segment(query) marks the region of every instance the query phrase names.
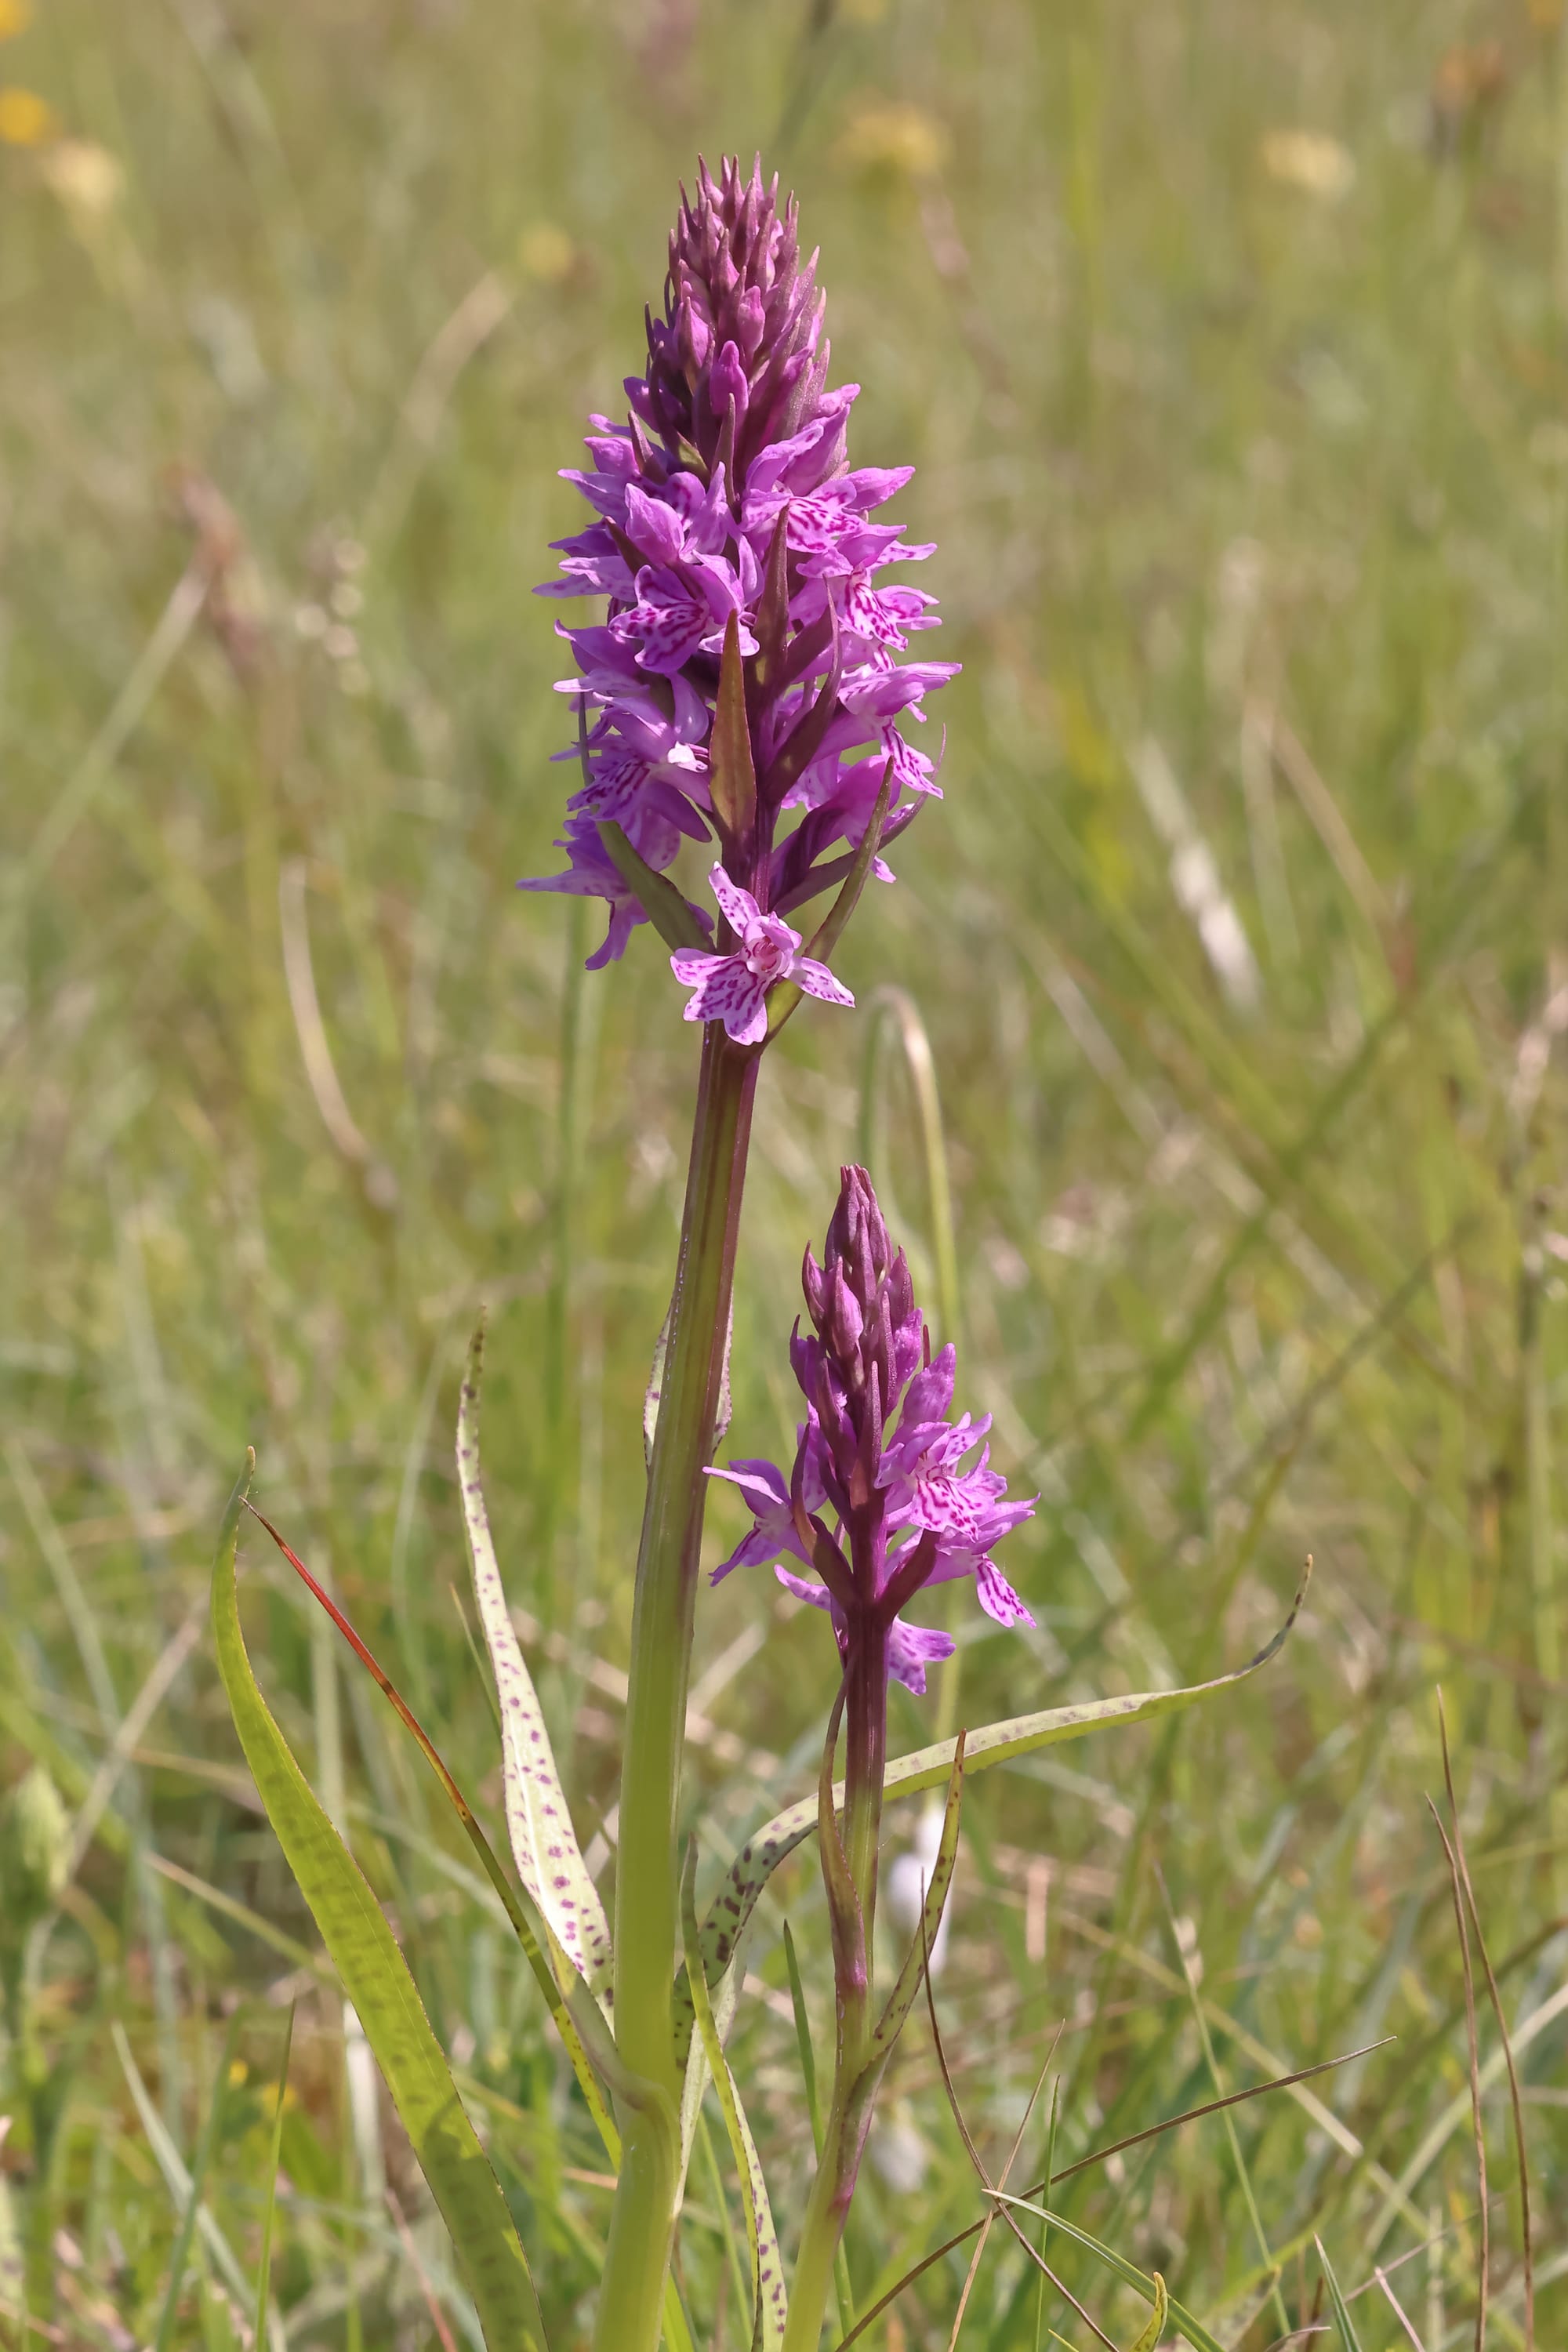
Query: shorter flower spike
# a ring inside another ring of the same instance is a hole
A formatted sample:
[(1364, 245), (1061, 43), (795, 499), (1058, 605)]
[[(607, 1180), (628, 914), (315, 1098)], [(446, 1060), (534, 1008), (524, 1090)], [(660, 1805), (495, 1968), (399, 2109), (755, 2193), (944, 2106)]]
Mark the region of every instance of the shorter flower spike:
[[(993, 1546), (1034, 1512), (1036, 1498), (1007, 1500), (1005, 1480), (989, 1466), (988, 1419), (952, 1418), (956, 1354), (950, 1343), (933, 1358), (903, 1253), (893, 1248), (870, 1179), (861, 1168), (845, 1168), (820, 1265), (807, 1248), (802, 1282), (813, 1336), (795, 1332), (790, 1359), (807, 1405), (792, 1479), (772, 1463), (746, 1460), (721, 1473), (746, 1496), (754, 1524), (713, 1577), (773, 1560), (778, 1579), (795, 1596), (830, 1613), (845, 1659), (868, 1633), (886, 1637), (888, 1674), (923, 1695), (926, 1665), (952, 1654), (947, 1633), (906, 1623), (901, 1612), (924, 1586), (972, 1576), (981, 1609), (999, 1625), (1032, 1625), (1035, 1620), (990, 1556)], [(833, 1578), (832, 1589), (778, 1563), (783, 1554)], [(741, 956), (695, 960), (733, 964)]]
[(739, 1045), (759, 1044), (767, 1031), (766, 993), (776, 982), (788, 980), (805, 992), (826, 1002), (852, 1008), (855, 999), (822, 963), (800, 954), (801, 936), (779, 917), (763, 914), (752, 895), (731, 878), (721, 865), (714, 864), (709, 878), (721, 912), (740, 944), (731, 954), (685, 948), (673, 953), (669, 961), (677, 979), (692, 992), (683, 1016), (689, 1021), (721, 1020), (730, 1037)]

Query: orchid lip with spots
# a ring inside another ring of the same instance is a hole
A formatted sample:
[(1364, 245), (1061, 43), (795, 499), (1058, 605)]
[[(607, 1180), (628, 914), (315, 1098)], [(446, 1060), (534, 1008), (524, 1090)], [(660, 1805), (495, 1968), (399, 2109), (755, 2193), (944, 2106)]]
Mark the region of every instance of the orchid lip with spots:
[(731, 1040), (741, 1045), (759, 1044), (767, 1034), (767, 992), (778, 981), (792, 980), (802, 990), (824, 1002), (852, 1008), (855, 998), (821, 962), (799, 953), (802, 937), (780, 918), (762, 913), (753, 896), (730, 878), (721, 865), (714, 865), (709, 879), (725, 919), (739, 943), (731, 954), (689, 948), (673, 953), (669, 961), (677, 979), (692, 992), (683, 1016), (689, 1021), (721, 1021)]

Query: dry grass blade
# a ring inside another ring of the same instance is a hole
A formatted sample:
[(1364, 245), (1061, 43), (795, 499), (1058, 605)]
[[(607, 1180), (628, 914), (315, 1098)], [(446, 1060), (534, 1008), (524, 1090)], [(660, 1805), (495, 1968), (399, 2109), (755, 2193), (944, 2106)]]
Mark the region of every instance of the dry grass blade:
[(198, 1598), (160, 1654), (122, 1720), (96, 1772), (72, 1827), (66, 1868), (67, 1881), (74, 1880), (87, 1854), (99, 1824), (111, 1800), (121, 1774), (200, 1636), (205, 1598)]
[(1489, 2218), (1474, 1981), (1461, 1880), (1457, 1857), (1436, 1806), (1428, 1797), (1427, 1801), (1447, 1860), (1453, 1906), (1459, 1943), (1463, 1977), (1473, 2131), (1477, 2153), (1479, 2245), (1478, 2300), (1475, 2339), (1476, 2352), (1484, 2352), (1489, 2295)]
[(1187, 2124), (1278, 2090), (1287, 2089), (1321, 2074), (1334, 2070), (1389, 2045), (1398, 2038), (1391, 2035), (1324, 2062), (1225, 2095), (1185, 2111), (1088, 2154), (1052, 2176), (1052, 2180), (1038, 2192), (1134, 2147)]
[(1378, 2266), (1374, 2271), (1375, 2282), (1396, 2316), (1403, 2330), (1416, 2352), (1426, 2352), (1416, 2330), (1400, 2303), (1384, 2269)]
[[(1262, 2096), (1273, 2091), (1289, 2089), (1318, 2075), (1337, 2069), (1385, 2045), (1380, 2042), (1229, 2095), (1223, 2100), (1209, 2102), (1094, 2151), (1031, 2187), (1030, 2198), (1044, 2198), (1055, 2185), (1125, 2150), (1225, 2107)], [(910, 2268), (833, 2347), (833, 2352), (844, 2352), (873, 2326), (910, 2285), (950, 2253), (987, 2230), (992, 2217), (988, 2215), (947, 2238)]]
[(358, 1171), (368, 1200), (377, 1209), (389, 1210), (397, 1203), (398, 1187), (394, 1172), (377, 1155), (354, 1119), (342, 1088), (325, 1031), (314, 975), (305, 898), (307, 870), (304, 859), (286, 861), (279, 876), (279, 912), (285, 981), (308, 1083), (328, 1136), (342, 1159)]
[[(988, 2198), (994, 2198), (996, 2185), (992, 2183), (965, 2122), (947, 2063), (937, 2017), (928, 1955), (923, 1979), (934, 2048), (949, 2105), (970, 2162)], [(1117, 2347), (1044, 2259), (1043, 2254), (1030, 2242), (1006, 2204), (998, 2202), (994, 2205), (1026, 2253), (1109, 2352), (1117, 2352)]]
[[(955, 2351), (969, 2298), (977, 2277), (995, 2217), (994, 2210), (984, 2217), (966, 2274), (950, 2335), (948, 2352)], [(1065, 2021), (1058, 2029), (1034, 2086), (997, 2185), (1005, 2189), (1030, 2119), (1065, 2030)]]
[(394, 2189), (389, 2186), (385, 2191), (385, 2200), (406, 2258), (416, 2278), (443, 2352), (458, 2352), (452, 2332), (439, 2304), (401, 2204)]
[[(1200, 1963), (1194, 1942), (1191, 1950), (1184, 1944), (1163, 1868), (1156, 1860), (1154, 1869), (1172, 1936), (1188, 1990), (1194, 2018), (1207, 2069), (1220, 2100), (1226, 2099), (1218, 2063), (1200, 1993)], [(1289, 2322), (1284, 2301), (1278, 2264), (1269, 2242), (1232, 2116), (1227, 2105), (1223, 2108), (1226, 2140), (1262, 2263), (1275, 2271), (1269, 2293), (1282, 2333), (1289, 2330)]]
[(1464, 1893), (1489, 1992), (1489, 1998), (1499, 2030), (1509, 2081), (1512, 2120), (1519, 2168), (1521, 2222), (1523, 2322), (1525, 2352), (1534, 2352), (1534, 2267), (1527, 2148), (1520, 2083), (1512, 2043), (1495, 1973), (1488, 1951), (1468, 1864), (1453, 1778), (1444, 1702), (1439, 1689), (1437, 1704), (1445, 1781), (1453, 1829), (1452, 1862)]

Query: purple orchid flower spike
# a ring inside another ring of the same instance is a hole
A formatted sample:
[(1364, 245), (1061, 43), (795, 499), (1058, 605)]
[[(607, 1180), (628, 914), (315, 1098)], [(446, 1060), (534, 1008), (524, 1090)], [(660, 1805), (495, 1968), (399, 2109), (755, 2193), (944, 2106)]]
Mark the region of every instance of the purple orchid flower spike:
[(778, 917), (763, 914), (750, 893), (732, 881), (720, 864), (712, 867), (709, 880), (724, 917), (740, 943), (731, 954), (689, 949), (678, 950), (670, 958), (671, 969), (683, 985), (693, 991), (683, 1013), (688, 1022), (721, 1020), (730, 1038), (740, 1045), (756, 1044), (765, 1036), (768, 1021), (766, 997), (773, 983), (786, 979), (822, 1001), (852, 1008), (855, 998), (822, 963), (800, 954), (801, 936)]
[(866, 1650), (885, 1653), (884, 1673), (923, 1696), (926, 1666), (952, 1654), (946, 1633), (909, 1624), (901, 1613), (926, 1586), (972, 1577), (981, 1609), (1002, 1626), (1032, 1625), (1035, 1620), (990, 1555), (1005, 1535), (1033, 1515), (1036, 1498), (1007, 1500), (1005, 1480), (989, 1466), (988, 1420), (952, 1419), (956, 1353), (950, 1343), (933, 1359), (902, 1252), (894, 1255), (869, 1178), (853, 1166), (846, 1169), (821, 1266), (807, 1249), (803, 1280), (814, 1337), (794, 1337), (791, 1360), (808, 1407), (792, 1476), (769, 1462), (747, 1461), (724, 1473), (743, 1493), (754, 1516), (752, 1528), (714, 1576), (791, 1556), (817, 1572), (816, 1583), (778, 1564), (774, 1572), (789, 1591), (830, 1614), (847, 1667)]
[[(834, 1003), (849, 1003), (779, 918), (842, 879), (889, 780), (879, 847), (889, 848), (935, 789), (932, 763), (902, 731), (957, 665), (901, 660), (913, 635), (939, 625), (931, 593), (889, 579), (889, 569), (933, 553), (873, 517), (910, 479), (910, 467), (850, 467), (847, 429), (858, 386), (831, 388), (815, 257), (801, 257), (794, 201), (727, 159), (716, 179), (703, 163), (671, 236), (664, 317), (649, 317), (646, 373), (626, 380), (626, 421), (594, 416), (586, 466), (565, 473), (595, 512), (586, 529), (557, 543), (562, 574), (540, 593), (606, 598), (605, 619), (562, 630), (578, 670), (559, 687), (585, 710), (582, 788), (571, 801), (565, 874), (527, 885), (604, 898), (611, 921), (594, 967), (619, 958), (635, 926), (650, 914), (674, 947), (679, 936), (589, 835), (616, 824), (646, 865), (661, 874), (673, 864), (680, 835), (718, 839), (721, 872), (746, 916), (731, 921), (741, 948), (708, 967), (689, 945), (675, 959), (678, 977), (694, 991), (687, 1018), (722, 1021), (731, 1039), (754, 1045), (767, 1033), (761, 996), (781, 976)], [(726, 691), (744, 740), (744, 755), (718, 721)], [(728, 788), (737, 761), (744, 790)], [(880, 856), (872, 871), (894, 878)]]
[[(854, 2190), (879, 2072), (868, 2037), (889, 1680), (923, 1696), (929, 1665), (951, 1656), (955, 1643), (946, 1631), (909, 1622), (904, 1612), (928, 1584), (972, 1577), (982, 1609), (1004, 1625), (1032, 1625), (1032, 1616), (991, 1558), (991, 1548), (1035, 1510), (1035, 1499), (1011, 1500), (983, 1444), (990, 1423), (952, 1415), (956, 1357), (950, 1344), (934, 1356), (902, 1251), (895, 1254), (869, 1179), (860, 1167), (845, 1168), (820, 1265), (808, 1247), (802, 1272), (810, 1333), (795, 1327), (790, 1359), (807, 1405), (790, 1475), (765, 1460), (739, 1463), (726, 1475), (750, 1503), (752, 1527), (714, 1577), (771, 1561), (786, 1590), (830, 1616), (844, 1668), (830, 1722), (820, 1782), (819, 1820), (824, 1876), (833, 1929), (838, 2045), (832, 2105), (805, 2237), (831, 2253)], [(831, 1795), (840, 1724), (845, 1737), (842, 1816)], [(826, 2297), (826, 2254), (814, 2273)], [(814, 1571), (804, 1576), (782, 1554)]]

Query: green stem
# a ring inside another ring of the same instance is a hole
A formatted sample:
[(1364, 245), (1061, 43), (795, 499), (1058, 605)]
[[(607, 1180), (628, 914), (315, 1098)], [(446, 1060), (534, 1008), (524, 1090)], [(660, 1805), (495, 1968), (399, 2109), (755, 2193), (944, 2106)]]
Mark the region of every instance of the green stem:
[(817, 2352), (848, 2200), (840, 2192), (845, 2119), (837, 2094), (821, 2156), (808, 2201), (789, 2295), (789, 2305), (782, 2352)]
[(674, 2053), (672, 1991), (679, 1939), (678, 1822), (688, 1682), (706, 1485), (723, 1375), (738, 1224), (759, 1056), (733, 1046), (715, 1023), (705, 1033), (679, 1261), (637, 1573), (617, 1849), (614, 2011), (618, 2051), (631, 2072), (662, 2095), (623, 2113), (624, 2147), (595, 2336), (596, 2352), (655, 2352), (679, 2188), (679, 2078)]
[(846, 1696), (846, 1760), (845, 1843), (851, 1874), (859, 1902), (866, 1946), (868, 2005), (874, 1979), (873, 1944), (878, 1881), (878, 1854), (886, 1767), (889, 1626), (869, 1616), (852, 1646)]
[(873, 2006), (873, 1946), (879, 1831), (885, 1781), (889, 1625), (869, 1612), (852, 1646), (845, 1694), (846, 1770), (844, 1821), (845, 1849), (864, 1927), (865, 1984), (852, 1990), (839, 1983), (839, 2041), (832, 2101), (792, 2280), (783, 2352), (816, 2352), (865, 2140), (878, 2076), (868, 2073)]

